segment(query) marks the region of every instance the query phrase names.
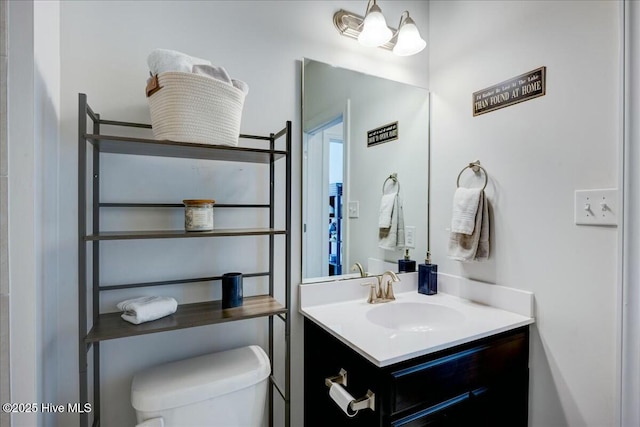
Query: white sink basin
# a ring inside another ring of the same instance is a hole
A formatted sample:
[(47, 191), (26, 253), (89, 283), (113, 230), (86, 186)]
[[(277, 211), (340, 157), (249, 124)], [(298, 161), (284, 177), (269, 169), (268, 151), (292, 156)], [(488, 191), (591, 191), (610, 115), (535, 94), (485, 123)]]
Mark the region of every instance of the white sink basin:
[(454, 328), (465, 322), (466, 318), (463, 314), (452, 308), (437, 304), (427, 303), (403, 302), (391, 302), (373, 308), (367, 312), (366, 316), (367, 320), (376, 325), (395, 330), (414, 332), (426, 332)]

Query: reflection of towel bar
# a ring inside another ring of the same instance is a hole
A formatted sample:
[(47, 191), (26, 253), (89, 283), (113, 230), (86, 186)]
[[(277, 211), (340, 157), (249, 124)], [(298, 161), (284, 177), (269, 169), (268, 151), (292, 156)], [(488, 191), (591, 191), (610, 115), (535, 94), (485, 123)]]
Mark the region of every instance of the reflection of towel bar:
[(470, 163), (461, 170), (457, 178), (457, 182), (456, 183), (457, 187), (460, 187), (459, 181), (462, 174), (466, 169), (471, 169), (477, 174), (481, 169), (485, 176), (485, 181), (482, 189), (483, 191), (486, 187), (488, 182), (488, 174), (484, 168), (480, 165), (480, 161), (476, 159), (476, 161)]
[[(365, 396), (361, 398), (357, 399), (354, 398), (347, 392), (352, 399), (348, 407), (353, 411), (358, 411), (362, 409), (370, 409), (375, 411), (375, 394), (370, 390), (368, 390)], [(341, 386), (346, 387), (347, 383), (347, 372), (342, 368), (337, 376), (325, 378), (325, 385), (329, 388), (334, 384)]]
[(383, 183), (382, 190), (383, 195), (384, 193), (385, 186), (387, 182), (387, 181), (391, 180), (398, 185), (398, 194), (400, 191), (400, 185), (399, 181), (397, 177), (397, 173), (393, 173), (387, 177)]

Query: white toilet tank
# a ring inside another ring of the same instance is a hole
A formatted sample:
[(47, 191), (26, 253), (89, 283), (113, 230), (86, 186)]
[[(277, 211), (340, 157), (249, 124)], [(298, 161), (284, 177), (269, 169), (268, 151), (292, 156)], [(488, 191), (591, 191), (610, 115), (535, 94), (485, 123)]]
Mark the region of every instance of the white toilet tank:
[(132, 404), (136, 411), (138, 424), (154, 418), (165, 427), (261, 427), (263, 420), (268, 379), (270, 372), (270, 361), (260, 346), (249, 346), (232, 350), (210, 354), (157, 366), (136, 374), (132, 383), (131, 398)]

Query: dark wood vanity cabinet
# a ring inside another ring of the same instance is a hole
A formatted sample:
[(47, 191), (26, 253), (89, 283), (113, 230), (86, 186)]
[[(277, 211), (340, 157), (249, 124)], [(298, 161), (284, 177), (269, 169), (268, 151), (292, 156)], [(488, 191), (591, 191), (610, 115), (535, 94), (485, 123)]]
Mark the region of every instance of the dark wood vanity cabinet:
[[(401, 427), (444, 426), (458, 427), (477, 426), (505, 426), (514, 427), (527, 426), (529, 330), (527, 326), (382, 368), (376, 366), (308, 319), (304, 319), (304, 355), (305, 427), (336, 426), (384, 426)], [(343, 368), (347, 373), (347, 391), (356, 399), (365, 396), (369, 389), (375, 394), (375, 412), (367, 409), (350, 418), (330, 399), (325, 378), (336, 376)]]

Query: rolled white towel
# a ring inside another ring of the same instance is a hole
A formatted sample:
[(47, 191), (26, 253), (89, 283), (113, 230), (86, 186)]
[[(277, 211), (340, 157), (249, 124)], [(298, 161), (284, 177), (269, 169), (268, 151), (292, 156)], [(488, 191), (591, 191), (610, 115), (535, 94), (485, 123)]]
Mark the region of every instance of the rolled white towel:
[(211, 65), (211, 61), (191, 56), (177, 51), (165, 49), (155, 49), (148, 55), (147, 62), (150, 70), (153, 75), (169, 71), (175, 71), (191, 73), (194, 65)]
[(191, 71), (195, 74), (203, 75), (211, 77), (215, 79), (232, 85), (232, 80), (227, 72), (223, 67), (212, 65), (198, 64), (194, 64)]
[(126, 300), (117, 304), (117, 308), (124, 312), (121, 316), (124, 320), (134, 324), (138, 324), (155, 320), (167, 316), (176, 312), (177, 308), (177, 301), (171, 297), (147, 296)]
[(249, 87), (248, 84), (242, 81), (234, 79), (232, 79), (232, 82), (233, 86), (242, 91), (245, 95), (246, 96), (247, 95), (249, 91)]

